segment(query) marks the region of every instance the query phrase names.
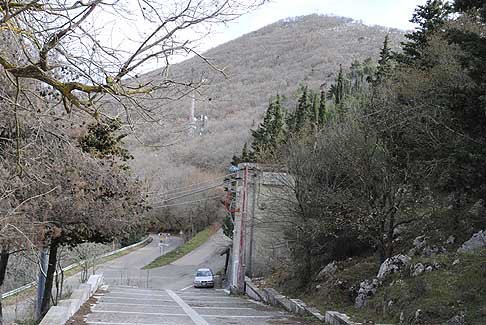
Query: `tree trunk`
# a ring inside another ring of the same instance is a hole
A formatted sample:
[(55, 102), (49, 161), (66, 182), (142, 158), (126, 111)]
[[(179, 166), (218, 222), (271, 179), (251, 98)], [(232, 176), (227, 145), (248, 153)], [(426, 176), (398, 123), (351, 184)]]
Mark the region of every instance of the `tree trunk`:
[(304, 256), (305, 256), (302, 262), (303, 264), (303, 268), (300, 281), (302, 286), (303, 287), (304, 287), (310, 282), (312, 275), (312, 257), (311, 248), (310, 248), (312, 244), (308, 245), (310, 246), (304, 247)]
[[(9, 251), (7, 248), (3, 247), (0, 252), (0, 287), (4, 286), (3, 285), (6, 273), (8, 262), (10, 255)], [(3, 320), (3, 313), (1, 295), (0, 297), (0, 325), (4, 323)]]
[(55, 240), (52, 240), (49, 250), (49, 258), (45, 285), (42, 299), (41, 310), (41, 317), (45, 316), (49, 309), (50, 305), (50, 300), (52, 293), (54, 277), (55, 272), (57, 263), (57, 255), (59, 243)]
[(385, 257), (388, 258), (393, 257), (394, 245), (393, 241), (394, 239), (395, 220), (395, 216), (396, 210), (394, 210), (390, 212), (389, 219), (385, 248)]

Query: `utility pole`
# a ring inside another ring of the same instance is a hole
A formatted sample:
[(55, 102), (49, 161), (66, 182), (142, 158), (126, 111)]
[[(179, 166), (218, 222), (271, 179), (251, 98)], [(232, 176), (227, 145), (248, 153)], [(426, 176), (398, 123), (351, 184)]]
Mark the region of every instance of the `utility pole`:
[(250, 239), (249, 246), (248, 267), (248, 273), (251, 278), (253, 275), (253, 247), (254, 235), (255, 217), (256, 207), (258, 179), (258, 172), (259, 171), (255, 170), (252, 176), (253, 181), (253, 185), (252, 190), (253, 190), (252, 201), (252, 208), (250, 226)]
[(239, 251), (238, 276), (238, 280), (237, 287), (239, 292), (244, 292), (245, 281), (245, 273), (246, 263), (245, 259), (246, 247), (246, 234), (245, 225), (247, 213), (247, 198), (248, 176), (248, 166), (246, 163), (245, 165), (243, 177), (242, 198), (241, 212), (240, 221)]
[(192, 98), (190, 111), (189, 118), (189, 134), (190, 136), (194, 136), (196, 131), (195, 114), (195, 108), (196, 104), (195, 97), (194, 89), (191, 96)]

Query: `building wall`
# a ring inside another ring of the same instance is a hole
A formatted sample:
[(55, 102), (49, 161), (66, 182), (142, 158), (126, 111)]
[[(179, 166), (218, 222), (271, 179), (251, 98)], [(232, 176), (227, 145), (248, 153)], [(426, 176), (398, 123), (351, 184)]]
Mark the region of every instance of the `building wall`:
[(257, 165), (251, 165), (248, 172), (246, 204), (243, 208), (243, 198), (244, 170), (240, 171), (239, 193), (237, 200), (240, 210), (235, 219), (235, 228), (234, 245), (240, 245), (239, 231), (242, 217), (244, 221), (244, 252), (243, 259), (247, 276), (256, 277), (267, 275), (287, 261), (289, 255), (287, 243), (284, 234), (284, 227), (289, 227), (288, 212), (292, 207), (295, 201), (292, 189), (293, 185), (292, 179), (285, 173), (268, 171)]

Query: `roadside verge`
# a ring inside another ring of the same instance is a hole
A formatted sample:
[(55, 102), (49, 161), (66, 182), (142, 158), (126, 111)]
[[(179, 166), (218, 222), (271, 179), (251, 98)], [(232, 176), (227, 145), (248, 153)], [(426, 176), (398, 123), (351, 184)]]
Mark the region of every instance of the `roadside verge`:
[(194, 237), (184, 244), (180, 246), (174, 250), (166, 254), (162, 255), (158, 257), (153, 261), (142, 268), (144, 269), (150, 269), (159, 267), (167, 265), (173, 262), (190, 253), (196, 249), (209, 240), (209, 239), (219, 228), (219, 226), (215, 226), (213, 225), (197, 233)]

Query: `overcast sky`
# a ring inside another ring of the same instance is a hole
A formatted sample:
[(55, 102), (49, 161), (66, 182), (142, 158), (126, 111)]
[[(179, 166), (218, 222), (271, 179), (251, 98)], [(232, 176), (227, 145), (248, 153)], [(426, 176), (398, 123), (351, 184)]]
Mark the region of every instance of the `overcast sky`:
[[(413, 25), (409, 22), (416, 7), (425, 3), (427, 0), (268, 0), (268, 2), (255, 10), (226, 25), (212, 26), (210, 35), (201, 39), (197, 43), (196, 49), (201, 53), (229, 41), (285, 18), (313, 14), (334, 15), (352, 18), (369, 25), (378, 25), (406, 30), (414, 29)], [(147, 36), (153, 26), (139, 23), (139, 19), (134, 19), (123, 24), (119, 24), (119, 16), (102, 13), (97, 19), (107, 20), (101, 32), (110, 31), (105, 35), (113, 48), (124, 48), (139, 47), (137, 41)], [(137, 71), (141, 72), (153, 70), (165, 64), (165, 60), (160, 62), (153, 61), (148, 63)], [(193, 54), (185, 55), (175, 55), (170, 58), (170, 63), (176, 63), (186, 59)], [(192, 30), (181, 33), (190, 39), (197, 39)], [(125, 0), (136, 7), (137, 0)], [(171, 0), (176, 4), (178, 0)]]
[(212, 42), (211, 47), (228, 41), (277, 21), (284, 18), (304, 15), (316, 13), (321, 14), (332, 14), (352, 18), (356, 20), (362, 20), (365, 24), (378, 25), (403, 29), (412, 29), (413, 25), (409, 22), (416, 6), (424, 4), (426, 0), (272, 0), (257, 10), (240, 18), (235, 22), (225, 27), (220, 28), (218, 33), (211, 38)]

